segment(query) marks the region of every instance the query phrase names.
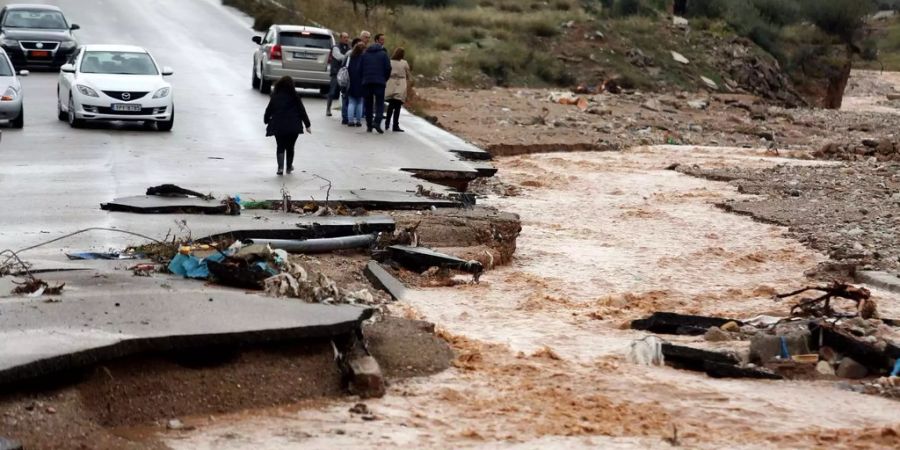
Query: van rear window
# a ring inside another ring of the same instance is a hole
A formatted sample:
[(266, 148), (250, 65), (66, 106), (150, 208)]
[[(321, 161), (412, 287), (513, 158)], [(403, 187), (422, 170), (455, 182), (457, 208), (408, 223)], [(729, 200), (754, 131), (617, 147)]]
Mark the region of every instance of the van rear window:
[(304, 47), (311, 48), (330, 49), (332, 46), (332, 37), (328, 35), (297, 32), (283, 32), (279, 34), (279, 42), (282, 46), (295, 47)]

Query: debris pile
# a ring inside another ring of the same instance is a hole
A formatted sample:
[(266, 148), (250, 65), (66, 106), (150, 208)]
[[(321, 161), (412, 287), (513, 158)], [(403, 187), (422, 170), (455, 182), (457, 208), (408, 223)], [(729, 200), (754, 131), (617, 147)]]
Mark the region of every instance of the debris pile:
[(823, 294), (797, 300), (791, 307), (788, 317), (759, 316), (744, 320), (679, 314), (670, 312), (657, 312), (648, 317), (632, 321), (631, 328), (661, 334), (701, 337), (706, 342), (750, 341), (749, 350), (738, 347), (731, 351), (710, 350), (673, 344), (652, 336), (633, 342), (626, 356), (629, 362), (645, 365), (665, 364), (680, 369), (704, 372), (713, 377), (811, 380), (816, 379), (831, 379), (860, 380), (852, 389), (896, 398), (900, 390), (897, 378), (900, 373), (900, 331), (896, 320), (878, 319), (877, 306), (868, 289), (837, 282), (826, 285), (809, 287), (775, 296), (776, 301), (793, 298), (810, 291), (819, 291)]

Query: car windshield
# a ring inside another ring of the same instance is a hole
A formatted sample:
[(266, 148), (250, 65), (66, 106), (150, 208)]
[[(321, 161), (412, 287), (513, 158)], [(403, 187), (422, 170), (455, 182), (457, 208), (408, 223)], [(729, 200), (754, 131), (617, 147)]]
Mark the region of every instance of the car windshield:
[(330, 35), (312, 34), (308, 32), (283, 32), (279, 34), (279, 42), (282, 46), (293, 47), (301, 47), (325, 49), (330, 49), (332, 46), (332, 39)]
[(10, 10), (7, 13), (3, 23), (3, 27), (18, 28), (45, 29), (67, 29), (68, 27), (65, 19), (61, 13), (57, 11), (41, 10)]
[(0, 56), (0, 76), (5, 77), (13, 76), (13, 72), (7, 60), (4, 56)]
[(158, 72), (155, 64), (147, 53), (133, 52), (97, 51), (87, 51), (84, 56), (81, 65), (81, 73), (140, 75), (157, 75)]

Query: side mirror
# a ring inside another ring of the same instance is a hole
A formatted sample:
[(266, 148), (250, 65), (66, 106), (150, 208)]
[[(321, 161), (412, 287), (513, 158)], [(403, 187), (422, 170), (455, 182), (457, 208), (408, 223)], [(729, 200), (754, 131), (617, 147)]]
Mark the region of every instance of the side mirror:
[(66, 64), (62, 66), (61, 66), (60, 70), (65, 73), (75, 73), (76, 69), (74, 65), (72, 64)]
[(253, 36), (252, 39), (252, 41), (258, 45), (262, 45), (262, 37), (260, 36)]
[(71, 24), (70, 29), (72, 31), (80, 30), (82, 28), (77, 24)]
[(174, 75), (174, 71), (171, 67), (165, 66), (164, 68), (163, 66), (162, 72), (161, 72), (163, 76), (169, 76)]
[(28, 70), (20, 70), (19, 73), (19, 75), (25, 77), (23, 76), (28, 76), (30, 75), (30, 71)]

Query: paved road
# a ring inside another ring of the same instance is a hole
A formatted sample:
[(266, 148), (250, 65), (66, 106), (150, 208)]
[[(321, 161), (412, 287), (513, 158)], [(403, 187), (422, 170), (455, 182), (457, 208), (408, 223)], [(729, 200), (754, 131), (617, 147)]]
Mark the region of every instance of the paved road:
[[(323, 182), (310, 175), (314, 173), (334, 181), (334, 191), (410, 191), (423, 182), (398, 169), (407, 167), (470, 172), (472, 168), (446, 151), (466, 144), (419, 119), (406, 117), (406, 134), (380, 136), (339, 126), (339, 117), (324, 117), (324, 101), (312, 95), (305, 100), (312, 117), (314, 134), (301, 136), (295, 167), (307, 172), (281, 178), (275, 176), (274, 141), (265, 138), (261, 115), (268, 98), (250, 89), (250, 64), (253, 47), (250, 19), (211, 0), (57, 0), (43, 2), (62, 6), (70, 20), (83, 28), (76, 33), (82, 43), (136, 44), (149, 48), (162, 65), (173, 66), (177, 117), (173, 133), (145, 131), (134, 125), (100, 125), (76, 131), (56, 119), (56, 73), (35, 73), (24, 79), (26, 122), (25, 130), (3, 129), (0, 162), (0, 248), (18, 248), (88, 226), (112, 226), (160, 235), (175, 217), (155, 218), (102, 212), (98, 204), (120, 196), (142, 194), (148, 186), (169, 183), (218, 194), (241, 194), (243, 198), (278, 198), (283, 185), (297, 198), (321, 191)], [(119, 247), (128, 240), (112, 235), (95, 235), (65, 243), (74, 248)], [(59, 252), (56, 248), (43, 250), (44, 254)], [(187, 219), (195, 223), (204, 219), (194, 216)]]

